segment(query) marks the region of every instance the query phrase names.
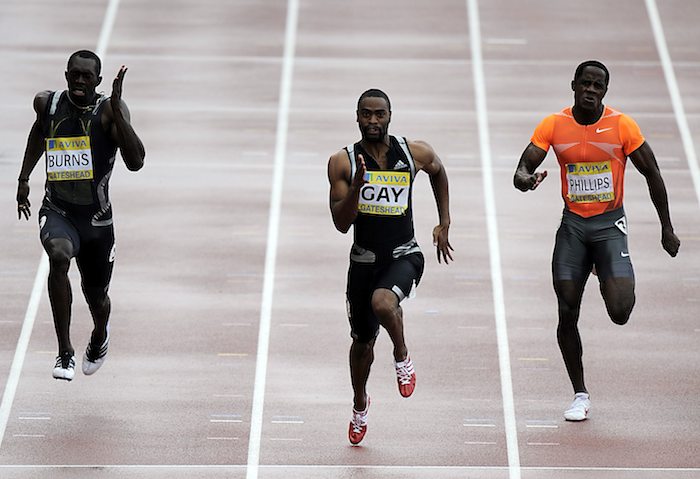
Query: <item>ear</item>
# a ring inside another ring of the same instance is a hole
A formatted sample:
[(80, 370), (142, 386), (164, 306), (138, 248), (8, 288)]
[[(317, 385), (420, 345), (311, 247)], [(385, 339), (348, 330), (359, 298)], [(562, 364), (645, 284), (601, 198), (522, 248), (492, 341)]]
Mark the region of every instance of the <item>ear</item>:
[(95, 87), (96, 86), (100, 85), (102, 81), (102, 77), (98, 75), (96, 83)]
[(572, 80), (571, 83), (571, 87), (572, 91), (575, 91), (575, 80)]

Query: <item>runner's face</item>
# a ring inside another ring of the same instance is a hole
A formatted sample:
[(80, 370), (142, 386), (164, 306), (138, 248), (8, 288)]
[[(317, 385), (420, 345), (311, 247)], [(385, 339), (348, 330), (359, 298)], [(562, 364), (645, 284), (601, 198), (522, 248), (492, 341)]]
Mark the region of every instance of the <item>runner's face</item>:
[(87, 105), (92, 101), (95, 95), (95, 90), (102, 78), (97, 75), (96, 67), (97, 67), (95, 60), (90, 58), (74, 57), (68, 66), (65, 76), (67, 81), (69, 94), (74, 102), (81, 105)]
[(385, 99), (380, 97), (366, 97), (360, 102), (357, 114), (357, 120), (362, 136), (363, 140), (371, 142), (383, 142), (388, 132), (388, 127), (390, 122), (391, 116), (388, 105)]
[(583, 110), (594, 111), (599, 111), (602, 106), (602, 101), (607, 91), (607, 87), (605, 83), (605, 72), (600, 68), (593, 66), (586, 66), (583, 70), (580, 76), (572, 82), (572, 87), (574, 91), (574, 99), (575, 105)]

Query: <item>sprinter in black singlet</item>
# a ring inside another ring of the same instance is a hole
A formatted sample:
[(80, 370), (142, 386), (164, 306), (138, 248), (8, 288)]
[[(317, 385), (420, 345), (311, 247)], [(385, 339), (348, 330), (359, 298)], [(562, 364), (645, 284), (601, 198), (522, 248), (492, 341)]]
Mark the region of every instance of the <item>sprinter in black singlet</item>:
[(49, 259), (48, 290), (58, 342), (58, 354), (53, 372), (53, 378), (71, 381), (74, 376), (75, 357), (70, 338), (70, 328), (72, 293), (68, 275), (71, 259), (75, 257), (81, 276), (81, 286), (94, 321), (94, 328), (83, 357), (82, 370), (87, 376), (96, 372), (105, 360), (108, 348), (110, 303), (108, 292), (115, 254), (114, 233), (108, 186), (118, 148), (128, 169), (137, 172), (143, 165), (146, 150), (131, 125), (129, 110), (121, 97), (123, 81), (127, 69), (122, 66), (113, 82), (111, 98), (97, 93), (96, 88), (101, 82), (101, 61), (95, 53), (82, 49), (69, 57), (65, 76), (68, 88), (63, 91), (42, 91), (35, 96), (34, 106), (37, 116), (30, 132), (18, 181), (17, 199), (19, 219), (30, 216), (29, 177), (41, 156), (45, 156), (46, 168), (45, 195), (39, 213), (40, 239)]
[(370, 400), (365, 388), (374, 356), (373, 350), (380, 325), (386, 329), (393, 343), (393, 353), (399, 391), (403, 397), (409, 397), (415, 388), (416, 374), (404, 340), (402, 302), (419, 282), (423, 272), (424, 258), (414, 236), (412, 209), (412, 185), (418, 171), (423, 170), (429, 174), (440, 222), (432, 231), (438, 262), (453, 260), (447, 232), (450, 224), (448, 179), (441, 161), (428, 143), (388, 135), (388, 128), (391, 117), (391, 108), (388, 96), (380, 90), (372, 89), (361, 94), (357, 108), (357, 117), (362, 139), (331, 156), (328, 167), (331, 213), (336, 228), (344, 234), (354, 225), (354, 242), (351, 249), (346, 296), (352, 340), (350, 351), (350, 368), (354, 396), (353, 411), (348, 433), (350, 442), (355, 445), (363, 439), (367, 429), (367, 414)]

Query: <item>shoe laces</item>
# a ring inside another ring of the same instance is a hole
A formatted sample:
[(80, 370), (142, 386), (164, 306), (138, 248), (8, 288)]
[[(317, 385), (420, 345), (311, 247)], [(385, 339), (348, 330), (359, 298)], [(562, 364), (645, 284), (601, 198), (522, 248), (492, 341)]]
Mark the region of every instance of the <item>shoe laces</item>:
[(412, 375), (413, 377), (414, 371), (413, 364), (409, 357), (401, 363), (396, 363), (395, 365), (398, 382), (403, 385), (407, 385), (411, 383)]
[(58, 356), (57, 355), (55, 367), (65, 369), (74, 368), (75, 362), (72, 354), (68, 353), (65, 353)]
[(367, 425), (367, 411), (358, 412), (354, 408), (351, 422), (354, 433), (358, 433), (362, 432), (362, 428)]

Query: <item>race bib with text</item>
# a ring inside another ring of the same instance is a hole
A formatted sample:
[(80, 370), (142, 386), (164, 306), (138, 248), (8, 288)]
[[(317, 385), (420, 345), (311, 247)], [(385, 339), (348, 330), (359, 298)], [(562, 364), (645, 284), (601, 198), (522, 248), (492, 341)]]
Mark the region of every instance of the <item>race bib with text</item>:
[(574, 163), (566, 165), (566, 178), (568, 186), (568, 197), (571, 202), (576, 203), (609, 202), (615, 200), (615, 195), (613, 183), (613, 179), (610, 161), (596, 162)]
[(408, 208), (408, 202), (410, 187), (410, 172), (376, 171), (367, 171), (367, 182), (361, 189), (358, 205), (358, 212), (366, 214), (388, 216), (399, 216), (404, 214)]
[(54, 138), (46, 138), (46, 163), (47, 177), (49, 181), (70, 181), (91, 179), (94, 177), (92, 156), (89, 136), (80, 136), (78, 137)]

